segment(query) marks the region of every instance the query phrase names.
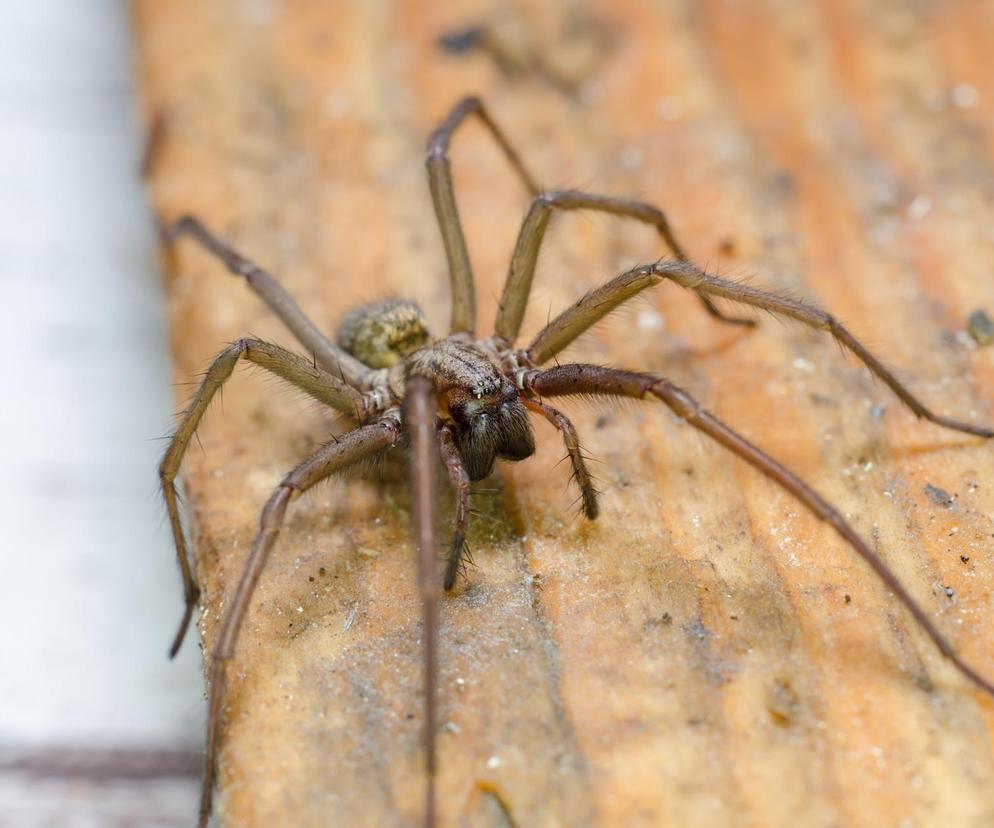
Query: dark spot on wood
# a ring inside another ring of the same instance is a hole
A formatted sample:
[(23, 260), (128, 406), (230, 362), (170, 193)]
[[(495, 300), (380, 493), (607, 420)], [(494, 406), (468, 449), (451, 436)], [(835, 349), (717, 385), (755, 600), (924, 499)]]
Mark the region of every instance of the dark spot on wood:
[(969, 334), (979, 345), (984, 346), (991, 344), (994, 340), (994, 322), (983, 309), (978, 309), (969, 316), (967, 330)]
[(767, 710), (774, 723), (781, 727), (787, 727), (791, 725), (796, 717), (800, 704), (800, 700), (789, 679), (777, 679), (767, 693), (766, 704)]
[(923, 491), (933, 503), (944, 508), (948, 508), (953, 505), (954, 499), (946, 490), (931, 484), (926, 484)]
[(462, 55), (467, 53), (478, 45), (484, 32), (481, 26), (474, 26), (464, 29), (456, 30), (445, 33), (438, 39), (438, 45), (442, 50), (451, 54)]
[(685, 631), (692, 637), (698, 641), (703, 642), (709, 640), (711, 636), (711, 632), (702, 621), (700, 618), (695, 618), (684, 627)]
[(643, 629), (647, 630), (655, 627), (664, 626), (670, 626), (672, 623), (672, 617), (669, 612), (663, 612), (662, 615), (657, 618), (648, 618), (643, 625)]

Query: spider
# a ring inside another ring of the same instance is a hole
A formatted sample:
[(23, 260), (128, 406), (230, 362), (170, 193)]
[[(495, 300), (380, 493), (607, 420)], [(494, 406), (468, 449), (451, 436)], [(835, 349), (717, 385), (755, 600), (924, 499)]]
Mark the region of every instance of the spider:
[[(545, 399), (579, 395), (654, 399), (785, 489), (819, 519), (829, 524), (898, 599), (943, 655), (968, 679), (992, 696), (994, 685), (963, 661), (895, 575), (834, 507), (798, 476), (703, 408), (685, 391), (655, 374), (584, 364), (544, 366), (599, 320), (644, 290), (667, 280), (696, 293), (708, 314), (733, 325), (753, 325), (753, 320), (726, 316), (711, 301), (716, 298), (753, 306), (829, 333), (893, 391), (919, 417), (948, 428), (989, 439), (994, 431), (933, 413), (831, 314), (799, 301), (711, 275), (689, 261), (661, 210), (647, 203), (572, 190), (542, 191), (478, 97), (462, 99), (429, 138), (426, 164), (432, 198), (448, 262), (452, 296), (450, 332), (434, 339), (417, 304), (399, 298), (358, 308), (344, 318), (334, 342), (324, 335), (271, 275), (235, 251), (192, 215), (179, 218), (167, 233), (167, 244), (189, 236), (245, 281), (293, 333), (312, 359), (255, 338), (240, 338), (215, 357), (172, 438), (160, 467), (161, 482), (184, 585), (185, 609), (169, 655), (176, 655), (200, 595), (181, 525), (175, 481), (186, 450), (211, 400), (244, 358), (355, 421), (352, 429), (321, 447), (281, 479), (262, 509), (259, 529), (223, 618), (208, 668), (209, 700), (206, 758), (199, 817), (204, 827), (211, 809), (225, 692), (225, 679), (252, 596), (280, 530), (291, 499), (338, 472), (398, 445), (408, 448), (422, 618), (425, 700), (425, 825), (435, 826), (438, 631), (440, 594), (454, 586), (464, 557), (471, 483), (490, 475), (496, 460), (521, 461), (535, 453), (530, 414), (546, 419), (561, 433), (586, 518), (597, 518), (599, 500), (572, 422)], [(461, 123), (474, 115), (486, 127), (533, 198), (517, 238), (491, 336), (477, 340), (473, 277), (455, 199), (448, 155), (451, 138)], [(657, 229), (673, 258), (633, 268), (589, 292), (541, 329), (524, 349), (516, 347), (540, 249), (551, 215), (562, 210), (600, 211), (645, 223)], [(437, 483), (439, 459), (455, 494), (454, 532), (442, 579), (437, 571)]]

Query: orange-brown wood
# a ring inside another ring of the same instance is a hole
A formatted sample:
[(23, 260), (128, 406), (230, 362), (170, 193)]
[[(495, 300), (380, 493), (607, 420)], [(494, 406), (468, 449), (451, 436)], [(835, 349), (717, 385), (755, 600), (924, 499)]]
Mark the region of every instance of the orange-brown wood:
[[(461, 94), (480, 93), (542, 183), (639, 197), (661, 204), (697, 262), (814, 300), (847, 321), (939, 411), (981, 422), (994, 420), (994, 350), (975, 347), (963, 331), (972, 310), (994, 311), (994, 65), (994, 7), (987, 3), (757, 2), (438, 3), (332, 4), (318, 0), (134, 1), (145, 115), (161, 124), (148, 182), (162, 222), (191, 211), (271, 269), (328, 331), (355, 304), (395, 294), (418, 298), (438, 331), (448, 319), (446, 267), (423, 170), (424, 138)], [(600, 520), (589, 525), (574, 513), (558, 434), (538, 420), (538, 456), (500, 471), (470, 535), (476, 566), (442, 607), (440, 805), (444, 825), (990, 825), (994, 819), (994, 705), (952, 670), (839, 539), (753, 471), (649, 404), (601, 408), (569, 406), (604, 490)], [(411, 825), (422, 808), (420, 630), (405, 474), (386, 468), (384, 478), (337, 481), (294, 504), (239, 641), (224, 726), (219, 807), (226, 825)], [(712, 410), (801, 474), (853, 519), (965, 655), (988, 676), (994, 675), (994, 446), (918, 422), (824, 335), (767, 319), (751, 333), (715, 324), (690, 296), (665, 286), (608, 321), (569, 352), (575, 358), (660, 371), (694, 391)], [(329, 434), (330, 419), (260, 375), (238, 372), (184, 467), (205, 608), (200, 630), (209, 647), (256, 526), (257, 512), (280, 475)], [(177, 382), (191, 382), (224, 343), (249, 332), (291, 346), (292, 339), (245, 288), (186, 242), (166, 258)], [(468, 124), (453, 144), (456, 185), (478, 283), (479, 330), (487, 333), (526, 197), (482, 128)], [(557, 216), (541, 263), (525, 333), (630, 263), (662, 255), (652, 231), (606, 217)], [(484, 51), (455, 58), (436, 47), (439, 35), (479, 23), (490, 25), (509, 75)], [(951, 494), (948, 506), (927, 495), (927, 484)]]

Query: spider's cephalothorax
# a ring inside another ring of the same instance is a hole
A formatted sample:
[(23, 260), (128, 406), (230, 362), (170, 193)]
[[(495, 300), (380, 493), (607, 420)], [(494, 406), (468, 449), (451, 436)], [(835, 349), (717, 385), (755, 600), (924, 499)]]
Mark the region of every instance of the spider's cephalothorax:
[(438, 398), (438, 408), (441, 419), (452, 423), (456, 445), (462, 462), (471, 481), (481, 480), (490, 473), (496, 458), (517, 461), (531, 456), (535, 449), (534, 438), (526, 410), (519, 397), (520, 392), (516, 385), (501, 372), (493, 356), (477, 343), (448, 338), (413, 353), (405, 362), (405, 380), (415, 376), (423, 376), (431, 381)]
[[(449, 336), (432, 342), (422, 311), (412, 301), (390, 300), (361, 308), (344, 317), (336, 344), (326, 337), (270, 275), (232, 249), (191, 216), (177, 221), (168, 238), (189, 235), (244, 279), (296, 336), (308, 353), (308, 358), (256, 339), (238, 339), (214, 360), (178, 427), (159, 469), (185, 590), (186, 609), (171, 652), (178, 650), (199, 595), (181, 526), (175, 481), (183, 456), (205, 411), (240, 359), (247, 359), (356, 421), (355, 427), (325, 445), (290, 472), (276, 487), (262, 511), (261, 525), (232, 599), (219, 604), (226, 607), (209, 666), (210, 698), (206, 767), (201, 800), (201, 826), (206, 824), (210, 810), (225, 686), (225, 664), (232, 656), (256, 584), (278, 535), (290, 498), (347, 467), (406, 442), (409, 450), (424, 629), (426, 794), (425, 825), (435, 825), (435, 757), (438, 596), (435, 467), (440, 457), (456, 496), (455, 526), (443, 583), (450, 590), (456, 581), (468, 522), (471, 482), (487, 476), (497, 459), (522, 460), (535, 451), (528, 413), (544, 417), (561, 432), (587, 518), (598, 515), (597, 496), (572, 422), (542, 398), (575, 395), (655, 399), (788, 491), (817, 518), (828, 523), (872, 569), (956, 669), (992, 696), (994, 685), (963, 661), (891, 570), (838, 512), (802, 479), (705, 410), (688, 393), (656, 375), (578, 363), (541, 368), (600, 319), (642, 291), (666, 280), (696, 292), (706, 310), (720, 321), (751, 325), (749, 321), (724, 316), (711, 301), (717, 297), (762, 309), (829, 332), (921, 418), (969, 434), (990, 438), (994, 431), (935, 414), (915, 396), (832, 315), (796, 300), (710, 275), (689, 262), (660, 209), (641, 202), (568, 190), (542, 193), (477, 98), (461, 101), (428, 141), (429, 184), (449, 265), (453, 303)], [(470, 115), (480, 117), (534, 197), (517, 238), (491, 338), (474, 340), (476, 317), (473, 279), (453, 192), (447, 152), (453, 131)], [(655, 226), (674, 258), (629, 270), (588, 293), (541, 329), (525, 349), (514, 350), (527, 304), (539, 250), (552, 213), (557, 210), (598, 210)]]

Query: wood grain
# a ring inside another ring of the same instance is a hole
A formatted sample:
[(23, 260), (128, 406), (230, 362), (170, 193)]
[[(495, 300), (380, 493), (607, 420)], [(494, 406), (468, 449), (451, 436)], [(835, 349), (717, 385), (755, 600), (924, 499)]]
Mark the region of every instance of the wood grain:
[[(987, 423), (994, 419), (994, 350), (975, 348), (963, 332), (971, 311), (994, 308), (994, 66), (994, 6), (986, 2), (640, 2), (464, 4), (135, 0), (145, 115), (164, 124), (150, 171), (151, 198), (163, 222), (192, 211), (271, 269), (327, 330), (357, 303), (396, 294), (418, 298), (438, 331), (449, 315), (444, 259), (423, 173), (425, 136), (461, 94), (480, 93), (544, 184), (641, 197), (664, 206), (692, 257), (711, 268), (810, 298), (841, 316), (940, 411)], [(570, 408), (604, 490), (602, 517), (592, 525), (575, 516), (556, 433), (539, 422), (537, 457), (502, 470), (479, 503), (471, 542), (477, 567), (442, 608), (441, 805), (444, 825), (988, 825), (994, 822), (994, 705), (954, 673), (848, 549), (775, 487), (656, 407)], [(294, 505), (239, 642), (225, 724), (219, 807), (227, 825), (403, 825), (417, 820), (421, 798), (419, 619), (404, 474), (337, 481)], [(918, 422), (823, 335), (767, 319), (752, 333), (716, 325), (689, 296), (667, 286), (601, 326), (569, 353), (577, 358), (664, 372), (830, 497), (889, 562), (963, 653), (987, 675), (993, 675), (994, 461), (990, 445)], [(255, 528), (257, 512), (278, 476), (330, 432), (327, 417), (255, 375), (236, 376), (186, 463), (186, 488), (205, 598), (201, 632), (208, 647)], [(188, 243), (166, 258), (177, 382), (192, 382), (222, 344), (248, 332), (291, 346), (291, 339), (244, 288)], [(480, 331), (487, 331), (526, 197), (481, 129), (468, 125), (453, 149), (457, 189), (479, 287)], [(597, 216), (557, 217), (526, 321), (526, 332), (626, 265), (662, 255), (650, 232)], [(485, 52), (448, 56), (436, 46), (440, 34), (485, 22), (521, 60), (507, 73)], [(925, 492), (929, 484), (952, 495), (946, 506)]]

